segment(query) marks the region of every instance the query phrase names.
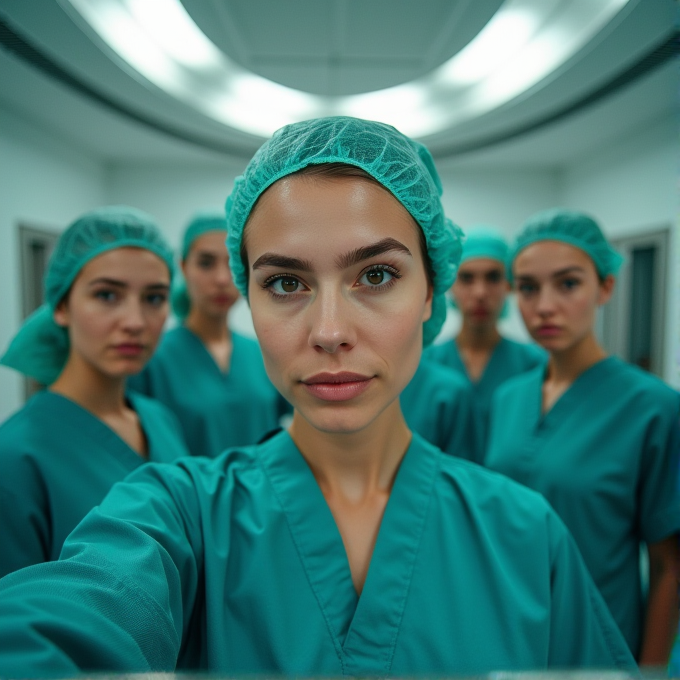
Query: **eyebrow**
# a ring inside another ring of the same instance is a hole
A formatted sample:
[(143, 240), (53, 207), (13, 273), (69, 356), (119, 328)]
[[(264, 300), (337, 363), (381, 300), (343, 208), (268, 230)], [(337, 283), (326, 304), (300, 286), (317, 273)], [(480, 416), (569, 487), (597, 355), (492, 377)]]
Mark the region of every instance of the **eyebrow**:
[(336, 259), (336, 262), (340, 268), (348, 268), (365, 260), (392, 251), (403, 252), (412, 257), (410, 250), (405, 245), (393, 238), (388, 237), (373, 244), (355, 249), (344, 255)]
[[(107, 285), (122, 288), (127, 288), (128, 284), (126, 282), (114, 279), (103, 277), (91, 281), (88, 285), (91, 287), (98, 285)], [(169, 285), (165, 283), (153, 283), (144, 287), (148, 289), (169, 290)]]
[[(585, 272), (584, 268), (580, 266), (575, 265), (553, 272), (550, 276), (553, 278), (558, 278), (572, 272)], [(531, 280), (535, 278), (532, 274), (518, 274), (513, 277), (517, 280)]]
[(252, 266), (253, 270), (269, 266), (306, 272), (310, 272), (313, 268), (311, 262), (297, 258), (289, 257), (272, 253), (265, 253), (256, 260)]

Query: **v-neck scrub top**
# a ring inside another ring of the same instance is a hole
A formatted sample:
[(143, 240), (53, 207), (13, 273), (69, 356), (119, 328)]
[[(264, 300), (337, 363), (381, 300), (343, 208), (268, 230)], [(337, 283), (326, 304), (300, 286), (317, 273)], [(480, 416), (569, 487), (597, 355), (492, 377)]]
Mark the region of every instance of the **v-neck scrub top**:
[(639, 542), (653, 544), (680, 531), (680, 493), (678, 486), (680, 459), (680, 395), (652, 376), (614, 357), (609, 357), (597, 363), (581, 374), (546, 414), (542, 416), (542, 386), (545, 369), (539, 368), (505, 383), (498, 391), (492, 406), (490, 442), (484, 464), (543, 494), (570, 530), (594, 579), (634, 654), (639, 654), (644, 607), (639, 564)]
[(478, 462), (482, 459), (488, 441), (489, 415), (494, 392), (501, 384), (513, 377), (546, 363), (547, 355), (540, 347), (511, 340), (503, 337), (495, 347), (481, 376), (477, 381), (471, 380), (454, 339), (427, 349), (425, 355), (429, 359), (449, 367), (465, 380), (471, 389), (473, 401), (473, 426), (476, 445), (476, 458)]
[(279, 418), (287, 411), (287, 405), (271, 383), (266, 374), (258, 342), (232, 332), (232, 352), (228, 373), (221, 370), (199, 337), (185, 327), (180, 326), (165, 333), (155, 354), (140, 374), (129, 378), (128, 385), (133, 389), (159, 400), (175, 413), (182, 427), (187, 445), (192, 455), (216, 456), (230, 447), (255, 444), (266, 434), (279, 426)]
[[(32, 564), (57, 559), (65, 538), (88, 512), (100, 502), (113, 485), (146, 462), (113, 430), (96, 416), (64, 396), (44, 390), (33, 396), (24, 407), (7, 420), (0, 428), (0, 576)], [(128, 393), (127, 397), (138, 417), (148, 443), (148, 461), (169, 462), (188, 454), (176, 419), (165, 407), (141, 395)]]
[(79, 669), (127, 672), (203, 669), (228, 675), (275, 674), (303, 677), (482, 674), (494, 670), (597, 667), (634, 669), (634, 661), (563, 524), (540, 495), (469, 462), (443, 454), (416, 434), (402, 461), (385, 511), (361, 597), (356, 596), (341, 535), (310, 468), (285, 430), (259, 446), (228, 451), (216, 459), (190, 457), (173, 464), (146, 466), (115, 488), (67, 539), (60, 560), (17, 572), (0, 581), (0, 676), (72, 675)]
[(472, 391), (467, 382), (454, 371), (440, 364), (422, 359), (412, 379), (400, 395), (401, 409), (409, 428), (446, 453), (468, 459), (474, 459), (476, 449), (472, 421), (473, 400)]

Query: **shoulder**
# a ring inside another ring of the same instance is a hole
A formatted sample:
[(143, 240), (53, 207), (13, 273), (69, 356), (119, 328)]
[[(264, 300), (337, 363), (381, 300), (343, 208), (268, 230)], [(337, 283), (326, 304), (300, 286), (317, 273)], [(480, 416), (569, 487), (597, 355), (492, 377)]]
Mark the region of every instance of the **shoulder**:
[(165, 353), (172, 353), (178, 350), (183, 350), (191, 340), (192, 336), (191, 332), (179, 325), (164, 332), (159, 343), (158, 347), (154, 356), (161, 356)]
[(657, 377), (633, 365), (614, 357), (610, 357), (606, 360), (606, 373), (610, 381), (617, 386), (617, 392), (620, 388), (622, 394), (627, 394), (629, 398), (637, 399), (656, 405), (661, 408), (680, 410), (680, 394), (674, 390)]
[(549, 504), (542, 495), (503, 475), (466, 460), (441, 454), (440, 459), (440, 487), (453, 491), (463, 499), (467, 505), (492, 516), (499, 521), (513, 521), (513, 517), (524, 517), (530, 524), (537, 519), (543, 520), (554, 513)]
[(544, 372), (544, 365), (540, 364), (505, 381), (498, 387), (494, 394), (493, 401), (498, 402), (509, 399), (517, 398), (517, 395), (529, 393), (538, 388), (542, 384)]
[(232, 339), (234, 350), (240, 353), (261, 357), (261, 350), (258, 341), (235, 332), (232, 332)]
[(470, 389), (468, 381), (463, 378), (457, 371), (445, 365), (436, 362), (424, 355), (420, 362), (412, 380), (423, 385), (431, 389), (445, 389), (451, 391), (466, 391)]
[(145, 395), (132, 389), (127, 394), (127, 396), (141, 420), (154, 424), (160, 422), (164, 422), (174, 424), (176, 421), (176, 417), (170, 409), (156, 399)]
[(427, 347), (423, 352), (423, 358), (440, 363), (448, 363), (456, 352), (455, 343), (452, 339), (447, 340)]

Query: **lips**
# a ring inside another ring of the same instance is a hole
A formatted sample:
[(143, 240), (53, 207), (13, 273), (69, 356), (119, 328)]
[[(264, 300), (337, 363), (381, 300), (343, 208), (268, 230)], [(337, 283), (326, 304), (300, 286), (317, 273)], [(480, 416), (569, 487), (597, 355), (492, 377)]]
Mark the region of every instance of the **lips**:
[(118, 354), (125, 356), (134, 357), (138, 356), (144, 352), (144, 345), (140, 344), (132, 343), (122, 343), (114, 346), (114, 348)]
[(337, 402), (350, 400), (358, 396), (367, 390), (375, 377), (351, 372), (330, 373), (325, 372), (316, 374), (301, 381), (305, 389), (314, 396), (324, 401), (330, 401)]
[(545, 325), (538, 327), (536, 332), (538, 336), (543, 337), (552, 337), (557, 335), (561, 333), (561, 329), (559, 326), (549, 325)]

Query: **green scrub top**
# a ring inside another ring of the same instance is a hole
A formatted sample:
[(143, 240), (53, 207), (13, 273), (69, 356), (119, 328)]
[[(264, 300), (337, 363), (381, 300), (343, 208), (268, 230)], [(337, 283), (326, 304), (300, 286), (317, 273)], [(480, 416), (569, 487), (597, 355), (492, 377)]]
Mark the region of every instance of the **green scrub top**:
[(680, 491), (677, 484), (680, 459), (679, 419), (680, 415), (680, 395), (651, 375), (614, 357), (599, 362), (581, 374), (546, 414), (542, 415), (542, 386), (545, 369), (539, 368), (507, 382), (498, 390), (492, 406), (490, 439), (485, 464), (544, 495), (569, 528), (595, 581), (634, 654), (639, 654), (644, 609), (639, 556), (640, 542), (652, 544), (680, 531)]
[(475, 452), (474, 432), (471, 421), (472, 413), (472, 391), (468, 383), (454, 371), (443, 365), (422, 359), (414, 376), (400, 396), (401, 408), (409, 428), (446, 453), (468, 459), (473, 459)]
[(475, 675), (498, 669), (595, 668), (635, 669), (634, 662), (564, 525), (541, 496), (477, 465), (442, 453), (415, 434), (402, 462), (386, 507), (361, 597), (354, 589), (342, 538), (311, 469), (285, 430), (258, 446), (231, 450), (214, 459), (190, 457), (169, 465), (148, 465), (117, 486), (67, 539), (60, 560), (17, 572), (0, 581), (0, 677), (70, 676), (78, 670), (136, 672), (202, 669), (231, 676), (356, 676)]
[(494, 349), (480, 379), (474, 382), (470, 377), (459, 352), (455, 339), (433, 346), (426, 351), (425, 356), (429, 359), (449, 367), (465, 380), (472, 390), (473, 404), (473, 425), (475, 442), (477, 447), (475, 459), (478, 463), (483, 457), (488, 440), (489, 416), (493, 395), (496, 389), (508, 379), (546, 363), (547, 355), (540, 347), (502, 338)]
[[(114, 484), (145, 463), (145, 459), (140, 456), (104, 422), (66, 397), (44, 390), (32, 397), (27, 404), (0, 426), (0, 576), (30, 565), (57, 559), (65, 539), (88, 512), (99, 503)], [(165, 407), (141, 395), (128, 393), (128, 401), (137, 414), (148, 443), (148, 461), (169, 462), (188, 454), (176, 419)]]
[(229, 371), (225, 372), (220, 369), (200, 338), (187, 328), (180, 326), (165, 333), (157, 350), (142, 372), (128, 380), (128, 385), (135, 390), (159, 400), (175, 413), (181, 425), (188, 448), (192, 455), (216, 456), (229, 447), (255, 444), (265, 435), (279, 426), (279, 419), (290, 408), (272, 385), (266, 374), (258, 342), (232, 332), (233, 345)]

